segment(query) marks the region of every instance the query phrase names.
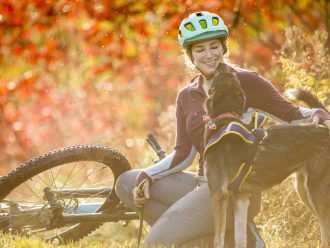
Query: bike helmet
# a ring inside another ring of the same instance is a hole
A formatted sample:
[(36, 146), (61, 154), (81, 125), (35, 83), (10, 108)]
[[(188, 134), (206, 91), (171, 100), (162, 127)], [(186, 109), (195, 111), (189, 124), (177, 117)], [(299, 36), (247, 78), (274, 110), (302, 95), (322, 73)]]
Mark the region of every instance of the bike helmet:
[(188, 49), (192, 43), (205, 40), (212, 38), (216, 38), (221, 37), (227, 38), (228, 34), (228, 29), (221, 18), (217, 15), (206, 11), (202, 11), (200, 12), (196, 12), (191, 14), (181, 22), (178, 35), (179, 44), (185, 48)]

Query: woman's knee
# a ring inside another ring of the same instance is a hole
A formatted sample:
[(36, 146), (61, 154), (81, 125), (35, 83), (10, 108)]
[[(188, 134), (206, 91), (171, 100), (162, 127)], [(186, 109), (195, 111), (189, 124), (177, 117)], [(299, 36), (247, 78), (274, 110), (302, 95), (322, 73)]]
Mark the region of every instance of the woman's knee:
[(121, 200), (131, 198), (132, 192), (134, 186), (135, 180), (140, 170), (131, 170), (123, 173), (119, 176), (116, 182), (115, 189), (117, 195)]

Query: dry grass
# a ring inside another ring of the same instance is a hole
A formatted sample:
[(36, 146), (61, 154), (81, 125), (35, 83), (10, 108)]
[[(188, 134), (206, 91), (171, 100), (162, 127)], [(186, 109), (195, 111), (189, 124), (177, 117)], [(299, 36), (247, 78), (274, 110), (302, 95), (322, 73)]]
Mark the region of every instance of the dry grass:
[[(293, 186), (294, 182), (294, 178), (289, 178), (279, 185), (263, 193), (263, 199), (262, 212), (257, 218), (258, 227), (261, 228), (262, 234), (266, 242), (268, 248), (314, 248), (318, 247), (318, 241), (320, 237), (318, 222), (317, 220), (304, 205), (300, 200)], [(97, 231), (88, 237), (78, 243), (70, 244), (60, 247), (67, 248), (89, 248), (93, 247), (98, 248), (135, 248), (138, 226), (138, 221), (130, 221), (127, 227), (123, 227), (120, 223), (107, 223)], [(55, 244), (47, 244), (37, 239), (31, 239), (5, 235), (0, 237), (0, 247), (10, 248), (14, 247), (23, 248), (40, 248), (59, 247)], [(148, 227), (145, 223), (147, 230), (144, 230), (144, 234), (148, 231)]]
[(285, 248), (289, 247), (294, 248), (311, 248), (318, 247), (318, 241), (320, 237), (318, 221), (317, 220), (301, 201), (293, 186), (294, 182), (294, 178), (289, 178), (281, 184), (263, 193), (263, 200), (262, 211), (257, 220), (262, 231), (262, 235), (265, 239), (268, 248)]

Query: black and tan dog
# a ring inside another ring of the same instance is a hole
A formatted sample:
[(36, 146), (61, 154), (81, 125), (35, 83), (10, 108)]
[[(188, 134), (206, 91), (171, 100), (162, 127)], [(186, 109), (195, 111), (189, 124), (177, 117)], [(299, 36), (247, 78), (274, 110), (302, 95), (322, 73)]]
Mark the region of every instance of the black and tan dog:
[[(329, 196), (330, 188), (330, 145), (328, 142), (328, 149), (323, 153), (311, 160), (306, 161), (302, 168), (295, 173), (297, 190), (302, 200), (310, 210), (318, 219), (320, 224), (321, 238), (321, 248), (330, 248), (330, 216), (329, 212), (330, 202), (330, 194)], [(289, 94), (293, 99), (302, 101), (312, 108), (322, 108), (328, 112), (324, 105), (313, 95), (309, 92), (298, 89), (292, 89)]]
[[(237, 76), (229, 71), (228, 67), (224, 64), (220, 64), (216, 75), (209, 89), (209, 95), (206, 101), (206, 110), (208, 115), (205, 136), (206, 145), (204, 154), (207, 180), (210, 188), (215, 226), (215, 247), (225, 247), (225, 234), (227, 206), (229, 197), (232, 197), (233, 201), (235, 224), (234, 228), (235, 238), (235, 247), (246, 248), (247, 244), (246, 232), (247, 226), (247, 214), (249, 203), (249, 193), (265, 190), (281, 182), (291, 174), (297, 171), (307, 163), (322, 167), (329, 163), (330, 140), (328, 130), (322, 127), (316, 128), (312, 125), (282, 125), (269, 128), (265, 137), (259, 143), (260, 137), (259, 132), (253, 132), (248, 124), (243, 123), (241, 119), (244, 111), (245, 96)], [(327, 161), (320, 162), (325, 155)]]

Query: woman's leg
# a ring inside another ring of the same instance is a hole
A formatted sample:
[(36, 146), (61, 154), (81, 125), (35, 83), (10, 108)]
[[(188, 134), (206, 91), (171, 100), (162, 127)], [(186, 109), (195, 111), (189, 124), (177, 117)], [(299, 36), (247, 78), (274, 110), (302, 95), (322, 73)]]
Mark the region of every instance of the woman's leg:
[(205, 183), (200, 187), (196, 188), (188, 193), (170, 207), (158, 220), (152, 227), (145, 240), (145, 244), (179, 245), (194, 240), (199, 237), (208, 236), (213, 233), (213, 218), (211, 213), (210, 192), (207, 184)]
[[(186, 247), (193, 247), (193, 245), (206, 244), (213, 243), (213, 218), (211, 208), (210, 192), (207, 183), (202, 184), (200, 188), (196, 188), (195, 174), (187, 172), (180, 172), (165, 177), (156, 181), (150, 189), (150, 198), (145, 205), (144, 218), (152, 227), (144, 242), (147, 244), (180, 244)], [(133, 170), (124, 173), (119, 177), (116, 186), (116, 193), (122, 201), (133, 209), (137, 210), (136, 206), (134, 205), (132, 191), (139, 170)], [(256, 195), (251, 201), (251, 205), (249, 209), (249, 220), (251, 220), (260, 212), (260, 195)], [(229, 216), (227, 217), (228, 223), (227, 230), (232, 230), (233, 218), (231, 207), (229, 207)], [(228, 205), (231, 206), (231, 201)]]
[[(193, 247), (193, 245), (205, 244), (211, 247), (213, 243), (213, 239), (214, 227), (211, 205), (211, 199), (210, 191), (206, 183), (191, 191), (176, 202), (164, 213), (152, 227), (145, 240), (145, 244), (160, 244), (169, 246), (173, 245), (185, 247)], [(260, 196), (254, 196), (249, 209), (249, 219), (252, 220), (255, 215), (259, 213), (260, 209)], [(226, 235), (226, 242), (230, 242), (233, 228), (233, 211), (229, 204), (228, 222), (226, 228), (229, 236)], [(250, 230), (248, 232), (249, 235)]]
[[(195, 188), (196, 186), (195, 174), (188, 172), (178, 172), (180, 173), (175, 173), (158, 180), (150, 187), (150, 199), (146, 203), (144, 207), (144, 218), (148, 224), (153, 225), (159, 217), (172, 205), (179, 199)], [(120, 199), (132, 209), (137, 210), (137, 207), (134, 205), (132, 192), (135, 182), (135, 180), (140, 171), (141, 170), (132, 170), (124, 173), (118, 178), (115, 189), (117, 194)]]

